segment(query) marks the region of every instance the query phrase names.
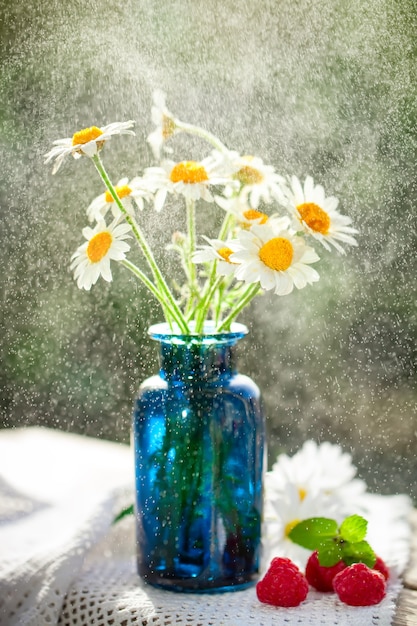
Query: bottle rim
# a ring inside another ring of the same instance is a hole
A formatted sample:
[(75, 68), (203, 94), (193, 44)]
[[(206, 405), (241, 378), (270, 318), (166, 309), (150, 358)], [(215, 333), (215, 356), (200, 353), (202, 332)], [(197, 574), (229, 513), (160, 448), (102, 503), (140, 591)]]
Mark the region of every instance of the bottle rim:
[(215, 321), (205, 321), (204, 326), (203, 333), (197, 334), (192, 332), (193, 323), (190, 324), (192, 330), (188, 333), (183, 333), (176, 324), (171, 331), (169, 324), (165, 322), (152, 325), (148, 328), (148, 333), (152, 339), (169, 342), (187, 343), (192, 342), (217, 343), (225, 341), (228, 342), (242, 338), (248, 333), (248, 329), (244, 324), (238, 323), (232, 323), (230, 331), (225, 331), (215, 332)]

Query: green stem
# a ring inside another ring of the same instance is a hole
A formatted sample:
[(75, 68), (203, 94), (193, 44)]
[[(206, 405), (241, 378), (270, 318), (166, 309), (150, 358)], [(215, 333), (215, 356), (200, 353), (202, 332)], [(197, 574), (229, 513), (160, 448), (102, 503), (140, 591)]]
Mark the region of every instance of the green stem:
[(222, 153), (228, 153), (229, 151), (227, 147), (214, 135), (204, 129), (194, 125), (175, 120), (175, 124), (177, 128), (182, 130), (190, 134), (198, 136), (204, 139), (211, 144)]
[(192, 257), (196, 249), (196, 235), (195, 212), (195, 199), (186, 198), (187, 225), (188, 241), (188, 250), (187, 269), (189, 282), (190, 292), (186, 309), (186, 314), (189, 312), (193, 305), (194, 298), (198, 295), (196, 267), (192, 259)]
[(233, 214), (228, 212), (227, 212), (224, 218), (218, 235), (218, 239), (221, 240), (225, 240), (229, 232), (232, 222), (234, 222), (235, 218)]
[(183, 332), (188, 333), (189, 331), (187, 323), (160, 271), (152, 252), (139, 226), (134, 218), (127, 212), (120, 199), (110, 179), (98, 154), (92, 157), (95, 166), (103, 181), (121, 212), (132, 229), (132, 231), (150, 267), (155, 279), (161, 297), (165, 297), (169, 304), (169, 309), (176, 311), (175, 319)]
[(137, 277), (142, 281), (147, 288), (155, 297), (161, 305), (167, 318), (169, 323), (171, 316), (180, 327), (180, 321), (177, 317), (175, 310), (171, 308), (167, 302), (156, 287), (148, 277), (135, 265), (128, 260), (125, 259), (119, 262), (130, 271)]
[(252, 299), (256, 296), (260, 289), (260, 285), (258, 282), (249, 286), (242, 297), (239, 303), (229, 314), (221, 323), (216, 329), (216, 332), (220, 332), (223, 330), (228, 330), (230, 327), (230, 325), (237, 316), (248, 304)]
[(222, 307), (222, 303), (225, 291), (225, 286), (222, 284), (215, 295), (214, 314), (214, 319), (216, 327), (219, 323), (221, 319)]
[[(214, 260), (209, 277), (204, 288), (201, 300), (201, 308), (197, 306), (198, 312), (196, 326), (196, 332), (200, 333), (211, 304), (211, 299), (215, 292), (215, 290), (220, 283), (222, 279), (216, 281), (217, 272), (216, 270), (218, 261)], [(226, 213), (224, 218), (218, 235), (218, 239), (223, 241), (228, 236), (231, 224), (235, 219), (232, 213)]]
[[(216, 291), (220, 285), (223, 280), (223, 276), (219, 276), (217, 279), (210, 283), (210, 287), (205, 293), (202, 299), (200, 308), (197, 311), (195, 332), (198, 334), (202, 332), (207, 313), (211, 304), (212, 299)], [(216, 272), (216, 266), (217, 264), (215, 260), (213, 265), (214, 271), (214, 275)]]

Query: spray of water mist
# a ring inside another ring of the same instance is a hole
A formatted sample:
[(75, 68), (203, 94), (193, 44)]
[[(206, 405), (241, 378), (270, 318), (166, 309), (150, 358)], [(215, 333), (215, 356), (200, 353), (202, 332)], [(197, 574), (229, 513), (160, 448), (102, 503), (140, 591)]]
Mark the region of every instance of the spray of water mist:
[[(414, 491), (416, 321), (414, 284), (416, 235), (414, 215), (417, 99), (415, 27), (417, 12), (412, 0), (362, 2), (287, 0), (247, 3), (238, 9), (232, 1), (150, 3), (130, 0), (120, 5), (108, 2), (3, 3), (0, 93), (0, 168), (2, 340), (2, 425), (44, 424), (127, 441), (132, 397), (141, 379), (152, 370), (153, 350), (144, 333), (149, 319), (158, 320), (159, 309), (122, 270), (112, 284), (100, 284), (89, 294), (79, 293), (68, 269), (70, 256), (78, 246), (88, 204), (103, 188), (88, 163), (67, 162), (58, 180), (43, 165), (42, 156), (55, 138), (71, 135), (77, 128), (124, 119), (137, 119), (135, 142), (115, 142), (105, 156), (107, 169), (115, 178), (134, 175), (153, 161), (145, 139), (150, 130), (151, 91), (162, 86), (177, 116), (210, 129), (231, 148), (260, 156), (283, 174), (311, 175), (340, 200), (340, 206), (360, 231), (358, 249), (345, 258), (322, 259), (322, 280), (306, 294), (294, 294), (277, 302), (266, 295), (244, 316), (252, 331), (241, 354), (242, 364), (264, 389), (271, 452), (296, 449), (307, 436), (340, 442), (353, 452), (370, 485), (380, 489)], [(162, 264), (170, 268), (171, 259), (165, 251), (166, 233), (180, 226), (184, 217), (177, 206), (156, 217), (147, 213), (145, 229), (160, 246)], [(206, 146), (179, 139), (175, 149), (178, 157), (199, 158)]]

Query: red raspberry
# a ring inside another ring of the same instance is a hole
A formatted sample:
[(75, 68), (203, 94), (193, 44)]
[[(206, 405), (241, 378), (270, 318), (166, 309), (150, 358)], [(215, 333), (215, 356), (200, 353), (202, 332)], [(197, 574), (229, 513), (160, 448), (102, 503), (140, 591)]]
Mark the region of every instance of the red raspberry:
[(311, 586), (312, 586), (319, 591), (326, 592), (333, 592), (333, 585), (332, 583), (335, 576), (348, 566), (342, 561), (340, 561), (333, 566), (327, 567), (320, 565), (317, 553), (315, 550), (308, 559), (306, 566), (306, 577)]
[(261, 602), (283, 607), (292, 607), (297, 606), (307, 597), (308, 589), (308, 583), (304, 576), (298, 568), (290, 559), (278, 557), (272, 560), (270, 567), (262, 580), (257, 583), (256, 588), (257, 597)]
[(368, 568), (364, 563), (355, 563), (343, 570), (336, 575), (333, 581), (333, 587), (342, 602), (352, 606), (369, 606), (379, 603), (384, 597), (386, 593), (386, 585), (384, 577), (379, 571)]
[(389, 571), (387, 566), (381, 557), (377, 556), (376, 562), (375, 563), (372, 569), (379, 571), (384, 577), (387, 581), (389, 577)]

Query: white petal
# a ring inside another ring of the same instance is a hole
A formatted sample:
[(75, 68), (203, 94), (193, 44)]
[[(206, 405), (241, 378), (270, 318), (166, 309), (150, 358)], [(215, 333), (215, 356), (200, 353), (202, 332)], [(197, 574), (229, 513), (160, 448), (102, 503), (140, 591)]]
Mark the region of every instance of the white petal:
[(52, 174), (55, 174), (59, 169), (67, 153), (62, 153), (61, 155), (56, 158), (52, 171)]
[(294, 197), (295, 203), (296, 205), (300, 204), (304, 202), (304, 193), (300, 182), (298, 178), (294, 176), (291, 179), (292, 188), (294, 193)]
[(300, 264), (299, 269), (302, 273), (306, 280), (309, 284), (316, 282), (320, 279), (320, 276), (317, 271), (313, 268), (307, 265), (304, 265)]
[(154, 202), (154, 207), (157, 212), (161, 211), (164, 205), (166, 199), (167, 191), (166, 189), (159, 189), (155, 195)]
[(100, 275), (101, 271), (101, 262), (98, 263), (92, 264), (91, 264), (89, 270), (87, 274), (90, 275), (92, 284), (94, 285), (97, 281)]
[(275, 275), (276, 282), (275, 293), (278, 295), (287, 295), (293, 291), (293, 281), (287, 273), (283, 272), (277, 272)]
[(265, 290), (270, 290), (274, 288), (276, 284), (275, 275), (274, 271), (266, 269), (260, 273), (260, 281), (261, 287)]
[(90, 158), (97, 154), (98, 149), (97, 145), (96, 140), (83, 144), (81, 148), (84, 154), (85, 153)]
[(66, 138), (60, 139), (53, 141), (53, 145), (55, 146), (68, 147), (72, 146), (72, 137), (70, 138)]
[(110, 266), (110, 262), (109, 264), (103, 265), (101, 268), (101, 275), (105, 281), (110, 282), (112, 281), (112, 274)]
[(306, 247), (300, 259), (301, 262), (306, 263), (312, 263), (316, 262), (320, 260), (320, 258), (317, 254), (314, 249), (310, 247)]
[(259, 281), (260, 277), (260, 264), (258, 260), (254, 260), (250, 262), (243, 264), (237, 266), (235, 273), (236, 278), (240, 280), (251, 283)]
[(121, 223), (112, 228), (113, 235), (117, 238), (121, 238), (121, 236), (132, 232), (131, 226), (127, 223)]
[(314, 182), (312, 177), (311, 176), (307, 176), (305, 180), (304, 187), (304, 197), (306, 201), (313, 193), (314, 191)]
[(293, 267), (294, 268), (289, 268), (288, 273), (291, 277), (296, 288), (300, 289), (305, 287), (307, 283), (307, 281), (305, 277), (302, 272), (298, 269)]
[(328, 212), (332, 212), (336, 210), (339, 203), (339, 199), (333, 196), (328, 196), (324, 201), (323, 205), (323, 209)]
[(132, 120), (125, 122), (117, 122), (111, 123), (101, 128), (101, 129), (105, 135), (128, 134), (135, 135), (134, 131), (128, 130), (136, 123)]
[(317, 204), (318, 206), (323, 207), (325, 199), (325, 195), (324, 188), (320, 185), (316, 185), (309, 197), (309, 199)]

